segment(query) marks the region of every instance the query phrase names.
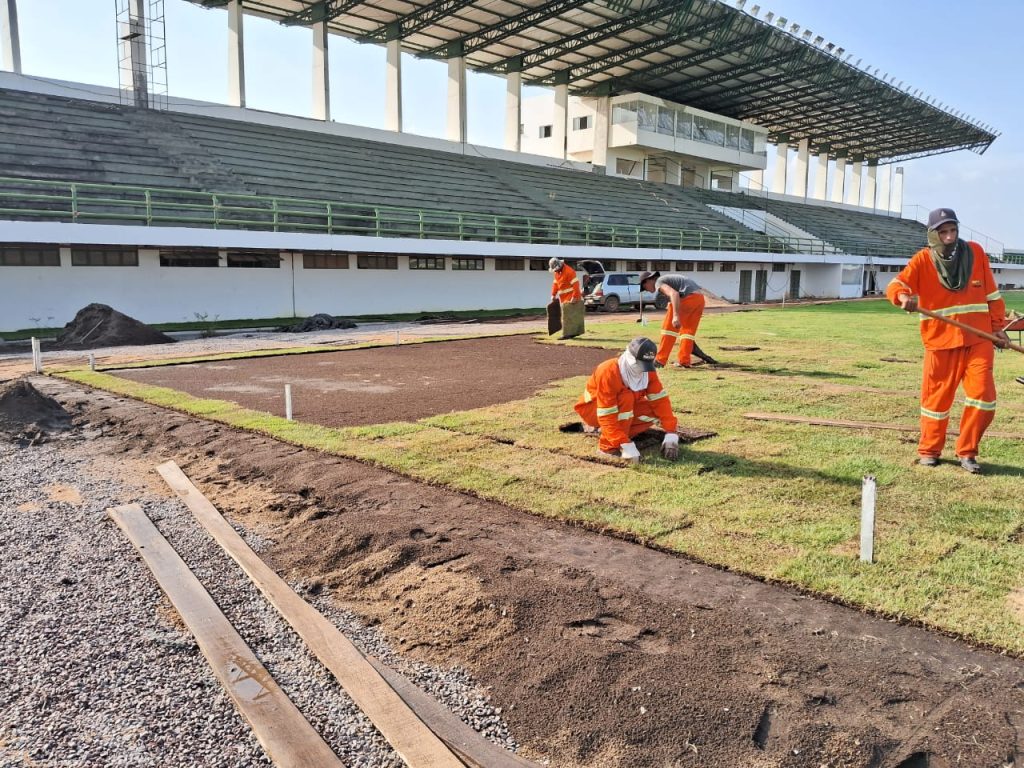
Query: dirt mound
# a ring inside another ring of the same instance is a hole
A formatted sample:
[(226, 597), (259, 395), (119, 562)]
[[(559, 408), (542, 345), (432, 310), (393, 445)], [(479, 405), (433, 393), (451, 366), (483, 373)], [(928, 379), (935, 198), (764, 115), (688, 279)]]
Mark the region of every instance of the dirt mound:
[(80, 310), (72, 320), (57, 337), (55, 347), (66, 349), (85, 349), (112, 346), (128, 346), (173, 343), (174, 339), (106, 305), (93, 303)]
[(0, 386), (0, 434), (24, 442), (34, 444), (43, 441), (47, 433), (63, 431), (70, 427), (71, 417), (57, 401), (39, 392), (24, 378)]
[(279, 329), (284, 332), (309, 332), (323, 330), (357, 328), (356, 324), (348, 320), (342, 319), (338, 319), (326, 313), (318, 313), (308, 317), (293, 325), (288, 326), (284, 326)]

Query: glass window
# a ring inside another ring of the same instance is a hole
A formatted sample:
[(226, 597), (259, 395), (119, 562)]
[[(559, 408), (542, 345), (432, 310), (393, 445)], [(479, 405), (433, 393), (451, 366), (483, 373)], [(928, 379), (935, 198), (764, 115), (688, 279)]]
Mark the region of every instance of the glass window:
[(29, 245), (21, 246), (5, 245), (0, 247), (0, 266), (60, 266), (60, 256), (58, 247)]
[(524, 262), (523, 258), (495, 257), (495, 271), (521, 271), (524, 267)]
[(542, 258), (531, 258), (529, 261), (529, 271), (547, 271), (548, 267), (548, 259)]
[(697, 262), (696, 271), (701, 272), (714, 272), (714, 262)]
[(722, 262), (720, 265), (720, 272), (734, 272), (738, 269), (736, 263), (732, 262)]
[(539, 127), (539, 139), (548, 138), (552, 136), (553, 125), (544, 125)]
[(771, 272), (786, 272), (786, 263), (773, 263)]
[(753, 131), (748, 129), (742, 129), (740, 135), (740, 140), (739, 147), (742, 152), (754, 152), (755, 143)]
[(412, 270), (445, 270), (445, 257), (441, 256), (432, 256), (428, 257), (420, 256), (409, 256), (409, 268)]
[(484, 260), (482, 257), (478, 258), (452, 257), (452, 270), (475, 271), (480, 271), (484, 270)]
[(675, 135), (675, 126), (676, 110), (662, 106), (658, 108), (658, 123), (657, 132), (663, 134), (671, 136)]
[(627, 285), (626, 276), (621, 274), (614, 274), (609, 276), (607, 280), (607, 284), (611, 286), (618, 286)]
[(703, 142), (723, 146), (725, 142), (725, 124), (702, 116), (695, 116), (694, 121), (694, 139)]
[(740, 129), (738, 126), (726, 125), (726, 148), (738, 149), (740, 141)]
[(672, 265), (670, 261), (664, 260), (656, 260), (651, 262), (651, 271), (669, 271), (672, 269)]
[(626, 269), (632, 271), (645, 271), (648, 269), (646, 260), (626, 260)]
[(90, 246), (88, 247), (73, 247), (71, 252), (72, 258), (72, 266), (138, 266), (138, 249), (115, 246)]
[(641, 174), (642, 170), (642, 165), (641, 161), (632, 160), (621, 158), (616, 158), (616, 174), (624, 176), (637, 176)]
[(397, 256), (388, 254), (359, 254), (357, 257), (357, 269), (376, 269), (397, 270)]
[(684, 112), (678, 112), (676, 122), (676, 136), (685, 139), (691, 139), (693, 135), (692, 118), (691, 114)]
[(612, 114), (612, 124), (634, 123), (637, 119), (636, 108), (636, 102), (629, 102), (625, 103), (617, 104), (613, 107)]
[(573, 118), (572, 126), (573, 130), (587, 130), (590, 126), (590, 116), (582, 116)]
[(349, 254), (345, 253), (323, 252), (307, 252), (303, 254), (303, 265), (304, 269), (349, 269)]
[(219, 253), (214, 249), (171, 249), (167, 250), (161, 249), (159, 258), (161, 267), (187, 267), (214, 268), (219, 267)]
[(654, 131), (657, 129), (658, 113), (658, 107), (654, 105), (644, 103), (640, 103), (638, 110), (638, 127), (642, 130)]
[(280, 268), (281, 258), (279, 253), (275, 252), (245, 251), (229, 251), (227, 254), (227, 266), (230, 268), (275, 269)]

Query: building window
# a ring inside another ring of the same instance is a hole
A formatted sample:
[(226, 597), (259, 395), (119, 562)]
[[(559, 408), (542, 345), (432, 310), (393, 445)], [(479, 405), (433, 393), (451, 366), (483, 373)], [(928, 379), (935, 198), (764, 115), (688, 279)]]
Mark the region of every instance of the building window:
[(279, 252), (241, 251), (229, 251), (227, 254), (227, 264), (228, 268), (276, 269), (280, 268), (281, 258)]
[(419, 257), (409, 256), (409, 268), (412, 270), (445, 270), (445, 257), (441, 256)]
[(547, 271), (549, 260), (542, 258), (531, 258), (529, 261), (529, 271)]
[(524, 260), (521, 258), (495, 257), (495, 271), (519, 271), (523, 270)]
[(634, 177), (641, 176), (643, 167), (640, 161), (621, 158), (616, 158), (616, 174), (621, 176)]
[(322, 252), (304, 252), (302, 255), (304, 269), (349, 269), (349, 255), (346, 253)]
[(469, 271), (484, 270), (484, 258), (472, 258), (452, 257), (452, 270), (465, 270)]
[(648, 267), (647, 266), (647, 261), (627, 260), (626, 263), (626, 271), (646, 271)]
[(543, 139), (546, 138), (550, 138), (552, 135), (553, 125), (542, 125), (539, 129), (539, 138)]
[(672, 262), (665, 260), (657, 260), (651, 262), (651, 271), (670, 271), (672, 268)]
[(174, 249), (170, 250), (160, 250), (160, 267), (189, 267), (214, 268), (219, 267), (219, 255), (217, 251), (212, 249)]
[(714, 272), (714, 262), (697, 262), (696, 271), (701, 272)]
[(771, 271), (774, 272), (786, 272), (786, 263), (773, 263)]
[(359, 254), (357, 257), (357, 268), (362, 269), (372, 269), (397, 270), (397, 256), (385, 254)]
[(722, 262), (720, 265), (720, 272), (737, 272), (737, 267), (736, 263), (732, 262)]
[(60, 266), (60, 256), (58, 247), (27, 245), (25, 246), (0, 246), (0, 266)]
[(92, 246), (88, 247), (73, 247), (71, 252), (72, 260), (72, 266), (138, 266), (138, 250), (133, 248), (127, 248), (115, 246)]
[(575, 131), (588, 129), (590, 126), (590, 116), (573, 117), (572, 127)]

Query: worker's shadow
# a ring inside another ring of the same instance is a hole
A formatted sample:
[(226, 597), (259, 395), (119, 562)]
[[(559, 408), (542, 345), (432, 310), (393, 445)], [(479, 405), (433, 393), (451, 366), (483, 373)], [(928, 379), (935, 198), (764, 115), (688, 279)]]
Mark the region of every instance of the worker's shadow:
[(791, 368), (723, 362), (715, 364), (698, 366), (699, 368), (710, 371), (739, 371), (767, 376), (796, 377), (842, 379), (859, 379), (857, 375), (840, 373), (834, 371), (812, 370), (803, 370)]
[[(982, 467), (981, 478), (998, 476), (1011, 477), (1024, 477), (1024, 467), (987, 462), (982, 460)], [(954, 460), (940, 462), (940, 469), (948, 464), (952, 468), (966, 475), (967, 473), (958, 467), (958, 461)]]

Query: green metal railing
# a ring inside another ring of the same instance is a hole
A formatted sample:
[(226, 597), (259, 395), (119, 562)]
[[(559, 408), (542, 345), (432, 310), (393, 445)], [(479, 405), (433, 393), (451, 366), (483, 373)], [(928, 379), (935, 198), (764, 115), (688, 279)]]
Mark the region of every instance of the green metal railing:
[(893, 248), (888, 252), (863, 244), (828, 244), (818, 240), (724, 231), (696, 230), (523, 216), (506, 216), (477, 213), (229, 193), (215, 193), (176, 189), (0, 177), (0, 218), (9, 219), (157, 226), (178, 226), (425, 239), (714, 251), (728, 251), (832, 255), (836, 250), (873, 256), (907, 256), (905, 248)]

